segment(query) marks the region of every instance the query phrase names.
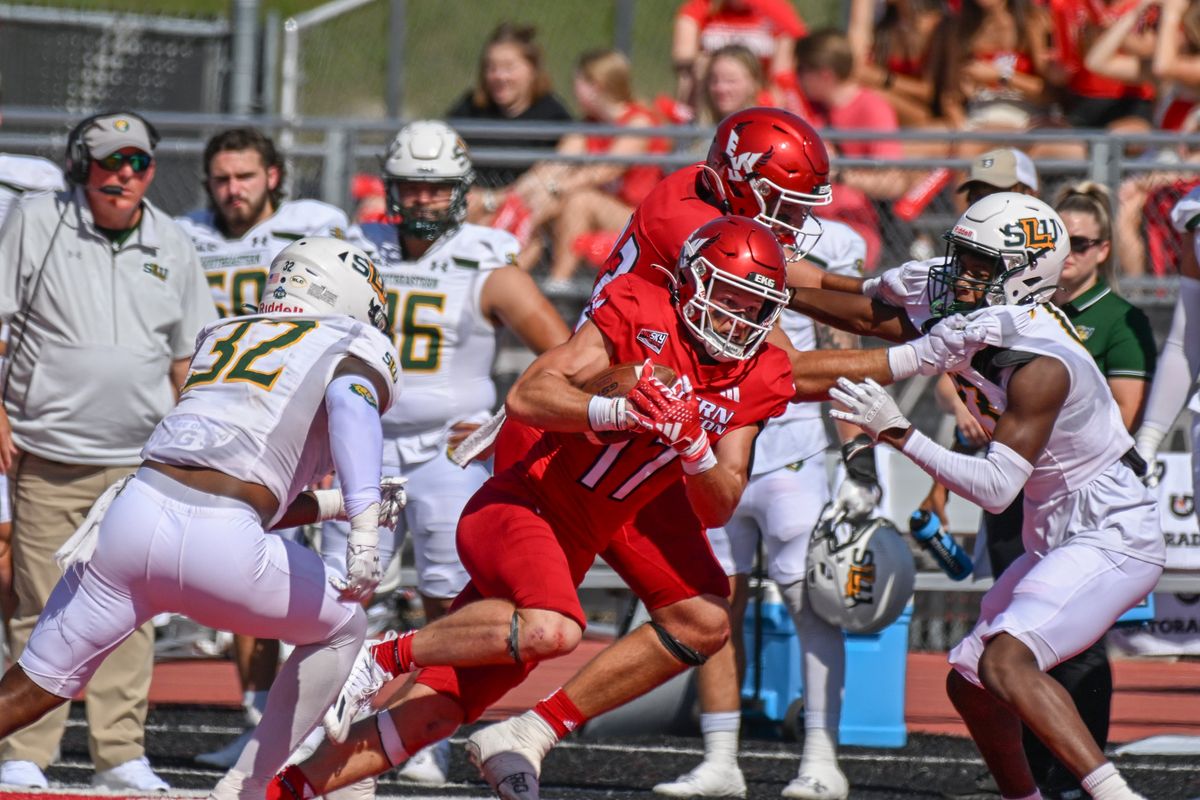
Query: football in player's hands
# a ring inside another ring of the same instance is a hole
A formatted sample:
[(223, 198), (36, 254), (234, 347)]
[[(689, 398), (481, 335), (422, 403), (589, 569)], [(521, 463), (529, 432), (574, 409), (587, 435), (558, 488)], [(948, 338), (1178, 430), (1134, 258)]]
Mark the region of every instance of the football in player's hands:
[[(628, 362), (611, 366), (586, 382), (581, 388), (585, 392), (603, 397), (620, 397), (628, 395), (639, 383), (644, 362)], [(602, 443), (611, 443), (623, 441), (633, 438), (645, 431), (635, 429), (622, 431), (593, 431), (587, 435)], [(677, 375), (670, 367), (656, 364), (653, 367), (653, 378), (668, 387), (674, 384)]]

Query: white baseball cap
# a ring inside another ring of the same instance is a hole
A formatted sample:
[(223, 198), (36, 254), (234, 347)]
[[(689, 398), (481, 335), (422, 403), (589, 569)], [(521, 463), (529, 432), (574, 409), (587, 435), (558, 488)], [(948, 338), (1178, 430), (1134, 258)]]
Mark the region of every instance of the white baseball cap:
[(1019, 183), (1027, 186), (1035, 192), (1040, 188), (1037, 173), (1031, 158), (1023, 152), (1012, 148), (1002, 148), (983, 153), (972, 162), (968, 179), (958, 187), (958, 191), (965, 191), (972, 182), (980, 182), (999, 189), (1009, 189)]

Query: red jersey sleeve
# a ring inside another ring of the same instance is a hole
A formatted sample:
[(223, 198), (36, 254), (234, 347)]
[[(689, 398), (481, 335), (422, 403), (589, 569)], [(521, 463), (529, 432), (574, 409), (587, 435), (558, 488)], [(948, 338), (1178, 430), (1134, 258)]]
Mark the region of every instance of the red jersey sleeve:
[(636, 290), (638, 282), (627, 279), (613, 280), (605, 285), (586, 307), (585, 312), (601, 333), (610, 343), (616, 344), (624, 342), (634, 321), (641, 317), (641, 298)]
[(708, 17), (711, 4), (711, 0), (688, 0), (678, 7), (676, 14), (676, 18), (681, 18), (685, 17), (690, 18), (696, 21), (698, 25), (702, 26)]

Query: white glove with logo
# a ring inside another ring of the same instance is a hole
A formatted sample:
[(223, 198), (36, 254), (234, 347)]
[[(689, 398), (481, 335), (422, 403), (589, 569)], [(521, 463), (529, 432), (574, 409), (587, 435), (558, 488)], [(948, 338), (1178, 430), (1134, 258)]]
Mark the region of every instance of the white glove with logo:
[(833, 509), (835, 514), (841, 514), (846, 520), (857, 521), (865, 519), (871, 516), (881, 497), (882, 492), (878, 484), (869, 484), (860, 482), (852, 478), (847, 477), (839, 485), (833, 501)]
[(842, 376), (837, 382), (837, 386), (829, 390), (830, 397), (845, 406), (847, 410), (833, 409), (829, 412), (832, 417), (858, 425), (874, 440), (878, 441), (880, 434), (890, 429), (911, 427), (910, 423), (900, 411), (888, 392), (874, 380), (868, 379), (862, 383), (857, 384)]
[(1147, 488), (1156, 488), (1160, 482), (1163, 471), (1163, 464), (1157, 457), (1158, 450), (1167, 432), (1149, 426), (1144, 425), (1135, 433), (1135, 449), (1145, 462), (1147, 467), (1146, 475), (1140, 476), (1143, 483)]
[(347, 575), (345, 579), (335, 576), (330, 578), (331, 585), (338, 590), (340, 599), (352, 602), (362, 602), (372, 595), (382, 576), (378, 553), (380, 508), (380, 503), (371, 503), (365, 510), (350, 518), (351, 528), (347, 539), (346, 554)]
[(394, 476), (383, 476), (380, 481), (381, 500), (379, 507), (379, 527), (394, 531), (407, 502), (405, 486), (407, 479), (402, 477)]
[(894, 379), (900, 380), (917, 374), (931, 376), (952, 371), (966, 363), (979, 351), (1000, 337), (998, 322), (993, 318), (985, 318), (975, 321), (956, 314), (941, 320), (924, 336), (900, 346), (889, 349), (888, 356)]
[(898, 267), (887, 270), (877, 276), (869, 278), (862, 285), (861, 292), (872, 299), (893, 307), (904, 308), (908, 306), (910, 297), (924, 292), (928, 281), (929, 262), (909, 262)]

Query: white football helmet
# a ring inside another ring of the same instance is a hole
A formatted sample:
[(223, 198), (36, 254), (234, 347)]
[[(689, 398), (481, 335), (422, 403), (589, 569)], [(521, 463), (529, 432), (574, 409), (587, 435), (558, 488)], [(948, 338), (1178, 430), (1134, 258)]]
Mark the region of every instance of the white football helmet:
[(807, 599), (815, 613), (826, 621), (851, 633), (870, 634), (880, 632), (898, 618), (911, 598), (915, 584), (915, 564), (908, 546), (895, 526), (884, 518), (873, 518), (853, 523), (826, 513), (814, 530), (807, 557)]
[[(386, 187), (389, 211), (400, 218), (398, 225), (402, 234), (433, 241), (460, 224), (465, 219), (467, 208), (467, 193), (475, 175), (466, 144), (454, 129), (439, 120), (417, 120), (403, 127), (390, 144), (385, 157), (382, 176)], [(453, 189), (449, 207), (444, 210), (432, 210), (420, 204), (404, 204), (398, 190), (401, 184), (414, 182), (450, 185)]]
[[(983, 305), (1012, 305), (1045, 302), (1055, 290), (1065, 261), (1070, 251), (1069, 238), (1061, 218), (1049, 205), (1036, 198), (1021, 193), (1001, 192), (985, 197), (972, 205), (943, 237), (949, 243), (946, 265), (930, 269), (929, 292), (930, 306), (934, 316), (964, 313)], [(992, 279), (984, 281), (963, 276), (959, 256), (964, 250), (995, 258)], [(956, 299), (955, 290), (964, 288), (984, 292), (981, 303), (966, 304)]]
[(270, 314), (345, 314), (386, 333), (388, 329), (387, 302), (379, 272), (365, 252), (342, 239), (319, 237), (307, 237), (296, 241), (284, 248), (272, 262), (258, 312)]

